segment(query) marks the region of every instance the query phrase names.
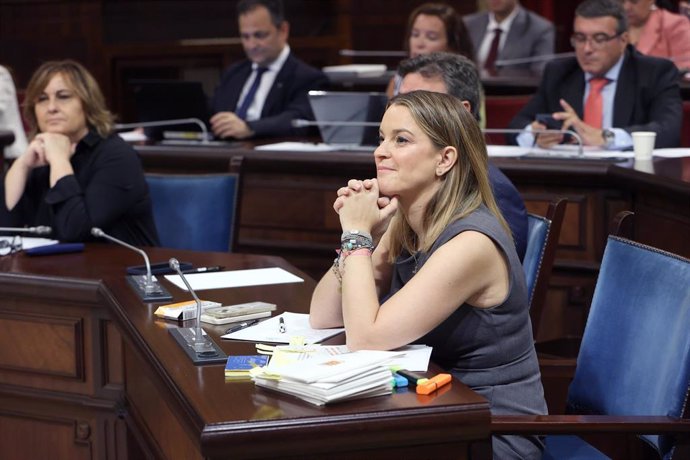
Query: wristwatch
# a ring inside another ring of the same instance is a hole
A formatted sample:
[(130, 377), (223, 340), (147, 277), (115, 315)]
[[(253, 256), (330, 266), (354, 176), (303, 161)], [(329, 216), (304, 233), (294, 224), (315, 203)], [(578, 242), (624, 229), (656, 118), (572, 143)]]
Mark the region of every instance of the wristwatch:
[(603, 147), (608, 148), (612, 146), (615, 140), (615, 134), (612, 130), (608, 129), (603, 129), (602, 134), (602, 135), (604, 142)]

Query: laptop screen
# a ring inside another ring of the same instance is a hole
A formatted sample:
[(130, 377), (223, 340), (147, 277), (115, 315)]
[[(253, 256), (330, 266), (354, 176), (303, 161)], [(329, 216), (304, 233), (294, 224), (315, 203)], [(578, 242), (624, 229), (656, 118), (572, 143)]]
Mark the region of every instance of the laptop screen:
[[(169, 80), (129, 80), (135, 98), (137, 122), (144, 122), (170, 120), (188, 118), (198, 118), (208, 126), (209, 115), (206, 96), (203, 90), (201, 82), (193, 81)], [(162, 139), (164, 131), (190, 131), (197, 132), (201, 130), (197, 124), (182, 124), (173, 126), (151, 127), (144, 128), (147, 137), (158, 140)]]
[(384, 113), (388, 100), (386, 93), (357, 92), (309, 91), (309, 100), (324, 143), (331, 144), (373, 146), (378, 146), (379, 124)]

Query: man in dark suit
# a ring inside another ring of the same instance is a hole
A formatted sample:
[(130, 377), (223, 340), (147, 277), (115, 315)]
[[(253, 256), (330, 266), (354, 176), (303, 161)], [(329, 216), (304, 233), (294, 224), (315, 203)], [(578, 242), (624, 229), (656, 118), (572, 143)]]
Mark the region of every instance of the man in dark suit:
[[(553, 24), (544, 18), (521, 7), (518, 0), (487, 0), (488, 11), (476, 13), (463, 18), (473, 43), (475, 55), (480, 68), (492, 73), (495, 69), (494, 61), (520, 59), (544, 55), (554, 54), (555, 30)], [(534, 60), (536, 61), (504, 66), (506, 70), (524, 73), (540, 73), (546, 64), (547, 60)], [(500, 30), (493, 56), (492, 49), (497, 31)]]
[[(447, 93), (457, 97), (474, 116), (478, 121), (480, 117), (479, 113), (481, 85), (477, 70), (473, 62), (461, 55), (449, 53), (433, 53), (404, 60), (399, 67), (399, 73), (402, 78), (400, 89), (400, 94), (416, 90), (422, 90)], [(526, 250), (528, 226), (527, 213), (523, 199), (511, 181), (495, 165), (489, 164), (489, 178), (498, 207), (506, 220), (511, 230), (518, 255), (522, 261)]]
[[(545, 125), (534, 120), (538, 113), (548, 113), (564, 123), (561, 128), (575, 130), (581, 137), (584, 144), (607, 149), (626, 149), (632, 146), (631, 133), (635, 131), (656, 131), (656, 148), (679, 146), (682, 117), (682, 102), (678, 83), (679, 75), (674, 64), (668, 60), (643, 56), (628, 44), (626, 16), (619, 1), (613, 0), (587, 0), (578, 6), (575, 13), (574, 30), (571, 40), (577, 57), (554, 61), (547, 66), (537, 93), (510, 123), (510, 128), (531, 130), (546, 129)], [(562, 134), (538, 134), (536, 143), (546, 149), (564, 140)], [(512, 143), (530, 147), (535, 142), (532, 132), (509, 137)], [(593, 99), (597, 92), (600, 96), (599, 113), (588, 115), (596, 112)]]
[(289, 24), (284, 18), (281, 0), (241, 0), (237, 6), (240, 36), (247, 59), (230, 66), (224, 73), (212, 101), (211, 127), (216, 137), (241, 139), (255, 137), (295, 135), (300, 132), (292, 127), (292, 119), (313, 119), (307, 94), (310, 89), (323, 89), (327, 83), (327, 78), (321, 71), (306, 64), (292, 55), (287, 41), (289, 34)]

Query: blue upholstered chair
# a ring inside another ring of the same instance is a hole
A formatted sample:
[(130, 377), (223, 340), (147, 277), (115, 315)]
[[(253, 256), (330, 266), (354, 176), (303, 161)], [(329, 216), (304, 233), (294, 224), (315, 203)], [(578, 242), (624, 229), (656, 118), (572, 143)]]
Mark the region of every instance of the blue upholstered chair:
[[(559, 436), (568, 433), (618, 433), (637, 434), (646, 446), (642, 451), (651, 450), (654, 458), (688, 458), (690, 423), (688, 419), (688, 397), (690, 389), (690, 260), (621, 238), (610, 235), (604, 254), (579, 354), (574, 378), (568, 392), (568, 413), (580, 415), (530, 416), (492, 416), (492, 431), (496, 434), (547, 434), (545, 459), (610, 458), (578, 436)], [(624, 458), (640, 458), (638, 447), (618, 455)]]
[(530, 213), (528, 215), (528, 227), (526, 251), (523, 261), (523, 268), (525, 273), (530, 307), (530, 315), (532, 322), (533, 336), (537, 337), (540, 321), (547, 292), (554, 259), (567, 202), (567, 198), (561, 198), (551, 202), (545, 217), (540, 216)]
[(235, 220), (238, 184), (238, 176), (234, 174), (202, 175), (183, 175), (147, 174), (146, 177), (152, 201), (154, 218), (162, 247), (203, 251), (229, 251), (232, 247), (235, 230)]

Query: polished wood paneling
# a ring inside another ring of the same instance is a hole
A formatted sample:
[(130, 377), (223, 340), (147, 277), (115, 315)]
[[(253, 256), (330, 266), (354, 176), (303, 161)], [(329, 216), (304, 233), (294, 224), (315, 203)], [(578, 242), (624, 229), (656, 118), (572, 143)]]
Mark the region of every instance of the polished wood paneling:
[[(56, 257), (29, 257), (22, 253), (0, 258), (0, 311), (5, 316), (22, 311), (38, 316), (81, 317), (83, 322), (84, 385), (52, 380), (0, 367), (0, 430), (5, 423), (26, 426), (28, 430), (12, 431), (12, 439), (1, 437), (4, 457), (27, 458), (45, 453), (43, 444), (56, 440), (55, 454), (62, 458), (277, 458), (345, 458), (356, 456), (388, 458), (408, 452), (417, 455), (438, 455), (452, 448), (459, 458), (468, 458), (471, 448), (487, 454), (489, 414), (488, 403), (457, 380), (432, 396), (420, 397), (406, 390), (389, 396), (321, 407), (257, 388), (250, 382), (225, 382), (222, 364), (195, 367), (172, 339), (168, 330), (182, 325), (157, 319), (152, 313), (158, 305), (142, 303), (124, 278), (124, 267), (141, 263), (139, 254), (114, 245), (89, 243), (84, 252)], [(231, 270), (280, 266), (305, 279), (300, 283), (204, 291), (204, 298), (230, 304), (260, 300), (275, 303), (281, 311), (307, 311), (315, 281), (277, 257), (146, 249), (152, 261), (162, 261), (174, 256), (197, 265), (222, 265)], [(225, 327), (208, 325), (204, 328), (228, 354), (254, 354), (254, 343), (219, 340)], [(164, 281), (176, 301), (189, 299), (189, 294)], [(30, 347), (41, 340), (34, 335), (23, 339), (14, 347)], [(32, 447), (28, 429), (41, 430), (37, 445)], [(331, 339), (331, 343), (342, 343), (342, 336)], [(77, 346), (65, 347), (69, 355)], [(430, 372), (439, 371), (432, 363)], [(38, 384), (47, 379), (46, 387)]]

